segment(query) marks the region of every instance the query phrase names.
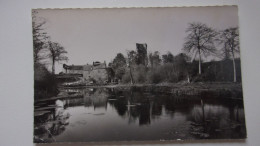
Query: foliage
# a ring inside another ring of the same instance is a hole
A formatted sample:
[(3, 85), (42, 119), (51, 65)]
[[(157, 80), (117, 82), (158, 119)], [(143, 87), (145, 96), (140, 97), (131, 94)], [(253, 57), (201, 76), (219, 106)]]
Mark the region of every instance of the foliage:
[(122, 80), (123, 83), (131, 83), (131, 74), (134, 81), (134, 83), (146, 83), (146, 78), (147, 68), (143, 65), (134, 65), (131, 67), (132, 75), (130, 72), (130, 68), (127, 69), (126, 72), (123, 77)]
[(112, 68), (115, 69), (126, 65), (126, 60), (123, 54), (122, 53), (118, 53), (114, 59), (112, 63)]
[(121, 82), (124, 83), (131, 83), (130, 70), (126, 70), (125, 73), (124, 75), (123, 73), (122, 80)]
[(116, 69), (115, 73), (115, 77), (118, 77), (116, 78), (121, 80), (123, 76), (126, 72), (126, 67), (120, 67)]
[(35, 99), (43, 98), (47, 98), (56, 95), (58, 93), (57, 88), (57, 82), (55, 76), (48, 71), (45, 66), (39, 63), (35, 63), (34, 66), (34, 93)]
[(137, 42), (136, 46), (137, 52), (136, 60), (136, 64), (138, 65), (143, 64), (141, 65), (147, 66), (148, 64), (147, 49), (147, 44), (138, 44)]
[(229, 28), (224, 30), (220, 32), (219, 40), (220, 44), (223, 44), (223, 46), (221, 50), (223, 53), (221, 54), (224, 54), (224, 59), (229, 59), (230, 55), (232, 56), (233, 64), (233, 81), (235, 82), (237, 81), (236, 68), (235, 57), (235, 53), (239, 53), (239, 37), (238, 28), (236, 27), (232, 28)]
[(133, 73), (132, 72), (133, 78), (133, 80), (137, 83), (145, 83), (146, 81), (146, 67), (143, 65), (136, 65), (138, 66), (134, 66)]
[(136, 52), (132, 50), (133, 51), (128, 51), (127, 54), (128, 59), (127, 57), (127, 59), (129, 71), (130, 81), (131, 84), (134, 84), (135, 82), (134, 78), (133, 77), (132, 71), (132, 67), (136, 65), (137, 57), (137, 53)]
[(147, 82), (148, 83), (159, 83), (163, 81), (162, 75), (161, 72), (161, 67), (155, 67), (151, 69), (147, 72), (147, 80), (146, 78)]
[[(224, 60), (220, 61), (215, 61), (204, 63), (203, 68), (205, 71), (203, 74), (199, 75), (195, 75), (193, 74), (192, 78), (192, 82), (232, 82), (233, 80), (233, 70), (232, 65), (233, 67), (233, 61), (231, 60)], [(241, 82), (241, 72), (240, 59), (235, 59), (237, 80), (239, 82)], [(195, 66), (194, 64), (193, 67)]]
[(115, 76), (116, 78), (121, 80), (123, 76), (125, 73), (126, 64), (126, 60), (123, 54), (122, 53), (118, 53), (114, 59), (111, 66), (115, 73)]
[(55, 62), (57, 62), (68, 61), (68, 57), (64, 55), (68, 53), (67, 52), (59, 43), (55, 42), (53, 42), (49, 41), (48, 44), (49, 46), (48, 47), (50, 54), (49, 52), (48, 57), (51, 59), (52, 63), (52, 73), (55, 74)]
[(231, 58), (229, 57), (234, 55), (232, 54), (239, 53), (239, 37), (238, 28), (236, 27), (233, 27), (220, 31), (219, 36), (217, 40), (222, 46), (220, 52), (221, 50), (221, 57), (223, 57), (225, 59), (229, 59)]
[(160, 53), (157, 51), (153, 52), (155, 53), (149, 53), (149, 59), (150, 65), (153, 69), (154, 66), (157, 66), (161, 64), (161, 60)]
[(170, 53), (172, 52), (168, 52), (167, 54), (162, 55), (162, 59), (164, 64), (169, 63), (173, 63), (174, 59), (174, 56)]

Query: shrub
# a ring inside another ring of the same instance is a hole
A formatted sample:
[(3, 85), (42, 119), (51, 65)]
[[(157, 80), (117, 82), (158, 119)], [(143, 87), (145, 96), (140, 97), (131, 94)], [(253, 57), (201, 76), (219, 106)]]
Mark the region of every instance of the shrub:
[(51, 96), (57, 95), (58, 91), (57, 88), (57, 84), (56, 80), (55, 75), (51, 74), (46, 68), (44, 65), (37, 63), (35, 63), (34, 66), (34, 95), (35, 99), (43, 98), (47, 98)]

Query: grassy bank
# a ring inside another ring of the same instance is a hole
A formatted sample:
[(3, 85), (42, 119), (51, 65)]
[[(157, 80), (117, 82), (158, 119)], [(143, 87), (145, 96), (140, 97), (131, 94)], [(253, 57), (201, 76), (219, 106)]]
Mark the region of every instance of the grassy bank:
[(92, 86), (93, 88), (98, 87), (115, 88), (119, 90), (129, 90), (135, 88), (144, 88), (145, 93), (146, 92), (156, 92), (167, 93), (172, 94), (177, 96), (188, 95), (196, 95), (205, 97), (209, 97), (208, 95), (217, 97), (222, 96), (228, 98), (233, 98), (240, 99), (243, 97), (242, 94), (242, 84), (240, 83), (220, 82), (208, 83), (204, 83), (200, 82), (201, 83), (170, 83), (150, 84), (120, 84), (114, 85), (96, 86)]

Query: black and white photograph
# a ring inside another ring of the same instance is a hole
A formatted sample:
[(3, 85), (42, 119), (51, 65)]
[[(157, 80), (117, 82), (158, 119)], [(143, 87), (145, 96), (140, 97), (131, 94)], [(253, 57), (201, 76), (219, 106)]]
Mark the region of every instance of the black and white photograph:
[(205, 6), (203, 7), (162, 7), (140, 8), (110, 8), (32, 9), (32, 22), (34, 82), (34, 108), (33, 143), (100, 142), (153, 141), (177, 141), (239, 139), (247, 139), (242, 84), (238, 6)]

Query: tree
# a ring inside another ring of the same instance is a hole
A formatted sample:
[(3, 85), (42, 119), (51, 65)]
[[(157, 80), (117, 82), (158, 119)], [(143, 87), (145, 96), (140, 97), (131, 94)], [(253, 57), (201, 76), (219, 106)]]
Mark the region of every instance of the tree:
[(170, 53), (172, 52), (168, 52), (167, 54), (162, 55), (162, 59), (164, 64), (169, 63), (173, 63), (174, 59), (174, 56)]
[(44, 19), (38, 19), (36, 15), (37, 15), (37, 11), (32, 11), (32, 25), (33, 31), (32, 29), (33, 37), (33, 48), (34, 62), (37, 63), (42, 59), (44, 59), (44, 57), (43, 55), (42, 57), (40, 53), (46, 48), (47, 41), (49, 38), (46, 32), (43, 32), (43, 28), (42, 28), (46, 22)]
[(149, 53), (149, 59), (151, 67), (153, 68), (153, 66), (156, 66), (160, 65), (161, 61), (160, 54), (158, 51), (153, 52), (155, 53)]
[(136, 58), (137, 54), (136, 52), (132, 50), (133, 51), (128, 51), (127, 53), (128, 59), (127, 57), (128, 63), (128, 65), (130, 74), (131, 84), (134, 84), (135, 83), (133, 78), (132, 71), (132, 67), (136, 62), (137, 56)]
[(57, 62), (68, 61), (68, 57), (64, 55), (68, 53), (67, 52), (59, 43), (55, 42), (48, 41), (48, 47), (50, 54), (49, 52), (48, 57), (51, 59), (52, 63), (52, 74), (55, 74), (55, 62)]
[(226, 29), (222, 31), (220, 31), (219, 43), (223, 44), (222, 53), (223, 51), (222, 55), (224, 55), (224, 58), (227, 59), (229, 59), (231, 55), (232, 56), (233, 66), (233, 74), (234, 80), (232, 81), (236, 82), (237, 81), (236, 72), (235, 55), (235, 53), (239, 53), (239, 34), (238, 29), (237, 27), (234, 27)]
[(187, 78), (188, 82), (190, 82), (190, 75), (189, 73), (187, 61), (190, 60), (189, 56), (185, 55), (187, 54), (181, 53), (177, 55), (174, 58), (174, 63), (176, 71), (177, 72), (179, 73), (178, 78), (184, 79), (187, 75)]
[(177, 64), (182, 64), (182, 65), (187, 63), (188, 60), (190, 60), (190, 57), (183, 53), (181, 53), (177, 55), (174, 57), (174, 62)]
[(121, 67), (126, 65), (126, 60), (123, 54), (122, 53), (118, 53), (114, 59), (112, 65), (113, 68), (116, 68)]
[(147, 51), (147, 46), (146, 42), (145, 44), (140, 44), (136, 43), (137, 54), (136, 59), (136, 64), (138, 65), (143, 64), (141, 65), (147, 66), (148, 62)]
[(213, 29), (204, 24), (200, 23), (190, 23), (188, 29), (187, 27), (186, 33), (188, 33), (187, 37), (185, 39), (183, 50), (189, 53), (191, 53), (196, 57), (197, 53), (199, 56), (199, 74), (201, 74), (201, 58), (202, 54), (206, 57), (211, 54), (216, 54), (215, 50), (216, 51), (214, 43), (215, 38), (217, 34)]
[(114, 59), (112, 63), (112, 67), (115, 72), (115, 76), (119, 79), (122, 79), (122, 76), (125, 74), (126, 60), (123, 54), (122, 53), (118, 53)]

